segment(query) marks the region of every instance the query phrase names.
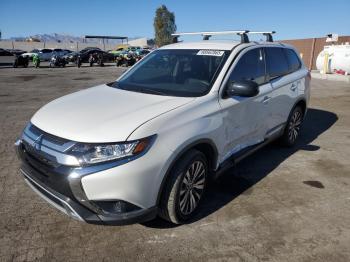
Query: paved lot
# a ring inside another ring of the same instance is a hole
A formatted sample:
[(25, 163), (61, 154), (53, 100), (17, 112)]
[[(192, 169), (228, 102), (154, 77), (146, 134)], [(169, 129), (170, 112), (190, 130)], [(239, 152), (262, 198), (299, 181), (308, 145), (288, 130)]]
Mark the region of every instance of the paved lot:
[(50, 100), (71, 92), (113, 80), (124, 70), (113, 67), (97, 68), (25, 69), (0, 68), (0, 249), (0, 261), (126, 261), (163, 261), (167, 260), (182, 261), (192, 260), (205, 261), (350, 261), (350, 87), (348, 83), (313, 80), (312, 85), (312, 99), (302, 136), (294, 149), (282, 149), (275, 145), (271, 145), (245, 160), (238, 167), (236, 172), (230, 171), (209, 189), (206, 204), (196, 220), (191, 224), (175, 227), (158, 220), (150, 223), (119, 227), (89, 225), (73, 220), (46, 204), (25, 184), (18, 171), (19, 164), (14, 154), (13, 145), (16, 137), (35, 111)]

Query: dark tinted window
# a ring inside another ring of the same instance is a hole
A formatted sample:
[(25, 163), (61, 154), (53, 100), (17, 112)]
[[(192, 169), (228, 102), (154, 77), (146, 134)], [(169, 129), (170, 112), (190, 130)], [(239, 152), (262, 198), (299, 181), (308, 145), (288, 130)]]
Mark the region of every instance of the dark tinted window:
[(11, 53), (7, 51), (2, 49), (1, 51), (0, 49), (0, 56), (13, 56), (13, 54), (11, 54)]
[(54, 51), (50, 49), (42, 49), (41, 52), (44, 53), (51, 53)]
[(301, 67), (301, 63), (297, 55), (294, 51), (295, 50), (289, 49), (284, 49), (288, 62), (289, 66), (289, 71), (292, 72), (296, 71), (297, 70)]
[(287, 74), (289, 70), (289, 68), (286, 57), (284, 53), (283, 48), (271, 47), (267, 47), (269, 48), (265, 48), (267, 70), (267, 72), (270, 77), (270, 78), (274, 78)]
[(251, 80), (255, 81), (258, 84), (263, 84), (265, 81), (265, 66), (263, 54), (262, 49), (254, 49), (249, 51), (242, 56), (239, 60), (232, 72), (230, 77), (230, 81)]

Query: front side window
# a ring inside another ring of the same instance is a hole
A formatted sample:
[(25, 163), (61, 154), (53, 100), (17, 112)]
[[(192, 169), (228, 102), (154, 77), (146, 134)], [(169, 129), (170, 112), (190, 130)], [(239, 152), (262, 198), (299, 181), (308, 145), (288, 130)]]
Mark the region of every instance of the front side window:
[(284, 53), (283, 48), (275, 47), (267, 47), (266, 49), (265, 47), (266, 62), (267, 68), (267, 72), (271, 80), (272, 79), (285, 75), (289, 72), (289, 66), (287, 62), (286, 57)]
[(237, 82), (235, 81), (250, 80), (256, 82), (259, 86), (265, 82), (265, 65), (263, 53), (261, 48), (257, 48), (249, 51), (242, 56), (239, 60), (232, 72), (230, 76), (230, 81)]
[(205, 50), (192, 50), (171, 49), (167, 50), (158, 50), (151, 53), (144, 58), (140, 63), (135, 66), (118, 81), (113, 84), (114, 87), (131, 91), (173, 96), (194, 97), (202, 96), (209, 92), (213, 83), (217, 75), (228, 56), (229, 51)]

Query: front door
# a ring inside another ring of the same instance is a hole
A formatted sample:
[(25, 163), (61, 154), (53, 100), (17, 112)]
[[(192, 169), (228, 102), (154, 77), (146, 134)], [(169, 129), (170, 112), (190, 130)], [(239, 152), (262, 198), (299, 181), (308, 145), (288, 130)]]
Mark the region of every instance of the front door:
[(255, 81), (259, 86), (259, 94), (254, 97), (238, 97), (220, 98), (219, 102), (223, 113), (225, 132), (225, 148), (224, 153), (221, 157), (221, 161), (225, 160), (233, 154), (246, 147), (262, 142), (268, 129), (268, 118), (270, 113), (269, 106), (269, 100), (271, 96), (272, 87), (270, 83), (266, 82), (265, 63), (264, 53), (262, 48), (249, 48), (237, 57), (237, 61), (229, 72), (229, 76), (224, 83), (225, 87), (231, 81), (250, 80)]

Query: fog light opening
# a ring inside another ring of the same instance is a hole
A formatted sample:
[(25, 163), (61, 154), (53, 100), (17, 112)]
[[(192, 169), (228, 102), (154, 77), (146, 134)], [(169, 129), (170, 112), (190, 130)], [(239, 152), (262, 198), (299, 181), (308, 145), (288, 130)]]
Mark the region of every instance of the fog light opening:
[(104, 214), (113, 214), (117, 215), (118, 214), (122, 214), (138, 210), (142, 209), (141, 208), (137, 206), (132, 204), (125, 201), (119, 200), (114, 200), (116, 201), (109, 200), (111, 201), (94, 201), (94, 204), (99, 207)]

